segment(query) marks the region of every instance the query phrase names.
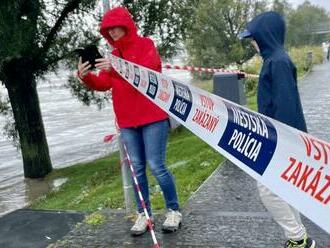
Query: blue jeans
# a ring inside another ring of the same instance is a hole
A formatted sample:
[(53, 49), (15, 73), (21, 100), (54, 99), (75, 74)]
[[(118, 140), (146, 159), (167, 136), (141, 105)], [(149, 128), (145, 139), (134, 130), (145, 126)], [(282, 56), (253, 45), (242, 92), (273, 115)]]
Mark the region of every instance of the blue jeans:
[[(151, 211), (149, 197), (149, 191), (148, 182), (146, 174), (146, 163), (148, 162), (152, 173), (157, 180), (160, 186), (168, 209), (178, 210), (179, 208), (178, 200), (173, 176), (167, 169), (165, 165), (166, 150), (166, 146), (169, 127), (169, 123), (168, 120), (161, 121), (152, 123), (134, 128), (121, 128), (121, 136), (125, 144), (133, 166), (148, 212), (151, 216)], [(143, 206), (142, 208), (135, 186), (135, 197), (139, 213), (143, 212)]]

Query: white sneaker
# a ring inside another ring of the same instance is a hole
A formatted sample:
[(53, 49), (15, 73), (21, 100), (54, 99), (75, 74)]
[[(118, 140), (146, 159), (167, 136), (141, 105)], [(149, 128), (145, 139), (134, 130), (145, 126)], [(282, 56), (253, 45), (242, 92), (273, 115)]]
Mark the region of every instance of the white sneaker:
[(165, 232), (174, 232), (180, 228), (182, 219), (182, 214), (178, 211), (170, 209), (169, 210), (166, 215), (166, 218), (163, 224), (162, 229)]
[[(138, 213), (138, 215), (134, 225), (133, 226), (130, 230), (131, 235), (136, 236), (138, 236), (144, 234), (148, 229), (148, 222), (146, 217), (144, 213)], [(152, 223), (154, 222), (152, 216), (151, 219)]]

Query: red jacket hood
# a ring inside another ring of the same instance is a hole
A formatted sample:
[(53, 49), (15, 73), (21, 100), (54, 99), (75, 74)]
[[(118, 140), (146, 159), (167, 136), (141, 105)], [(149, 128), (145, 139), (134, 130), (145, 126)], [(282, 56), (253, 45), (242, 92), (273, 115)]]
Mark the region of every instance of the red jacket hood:
[[(132, 18), (131, 15), (127, 9), (122, 7), (116, 7), (106, 12), (103, 17), (100, 28), (100, 33), (101, 33), (103, 37), (105, 37), (112, 46), (121, 50), (122, 45), (126, 45), (131, 42), (138, 36), (137, 33), (137, 29), (135, 23)], [(125, 28), (126, 32), (126, 35), (119, 40), (118, 41), (114, 41), (110, 36), (107, 30), (111, 27), (117, 27), (115, 26), (120, 26)]]

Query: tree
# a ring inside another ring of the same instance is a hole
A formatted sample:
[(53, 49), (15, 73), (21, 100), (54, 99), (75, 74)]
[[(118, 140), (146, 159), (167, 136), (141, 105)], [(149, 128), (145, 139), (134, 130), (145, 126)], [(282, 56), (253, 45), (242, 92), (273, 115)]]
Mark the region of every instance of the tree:
[(195, 8), (200, 1), (198, 0), (183, 0), (179, 1), (175, 0), (157, 0), (159, 1), (141, 0), (137, 1), (131, 0), (124, 0), (123, 4), (129, 9), (133, 16), (135, 21), (140, 24), (139, 27), (143, 36), (148, 36), (155, 35), (157, 42), (159, 52), (163, 58), (169, 58), (176, 54), (178, 42), (185, 39), (187, 30), (193, 25), (193, 20), (192, 18)]
[[(74, 52), (75, 48), (84, 46), (91, 43), (96, 43), (100, 38), (96, 26), (100, 19), (100, 13), (95, 13), (96, 0), (3, 0), (0, 6), (0, 80), (5, 86), (8, 92), (9, 99), (15, 122), (15, 129), (18, 134), (23, 160), (25, 177), (34, 178), (43, 177), (52, 170), (52, 166), (38, 99), (37, 86), (38, 79), (49, 72), (57, 70), (59, 61), (65, 61), (66, 65), (75, 68), (77, 63)], [(175, 1), (161, 1), (144, 1), (149, 7), (142, 6), (139, 1), (124, 1), (127, 6), (133, 10), (135, 18), (139, 20), (138, 16), (148, 16), (148, 22), (142, 23), (144, 33), (149, 34), (162, 30), (160, 45), (165, 53), (166, 48), (170, 48), (173, 55), (175, 40), (181, 36), (172, 34), (172, 32), (184, 33), (184, 26), (180, 22), (184, 19), (170, 17), (173, 15), (177, 17), (188, 6), (191, 1), (185, 1), (174, 8), (168, 7), (174, 5)], [(71, 78), (68, 85), (79, 99), (87, 103), (95, 102), (101, 104), (103, 97), (97, 96)], [(0, 112), (8, 114), (8, 106), (5, 100), (0, 100)], [(163, 21), (158, 19), (158, 15), (164, 17)], [(170, 8), (171, 12), (166, 12)]]
[(315, 29), (322, 23), (330, 23), (330, 18), (327, 12), (324, 8), (313, 5), (308, 1), (305, 1), (304, 3), (298, 6), (296, 10), (291, 11), (288, 17), (288, 21), (287, 44), (290, 46), (315, 45), (319, 45), (325, 40), (324, 37), (327, 34), (318, 34), (314, 33)]
[(257, 14), (265, 10), (267, 4), (263, 1), (253, 0), (213, 0), (211, 1), (200, 1), (196, 11), (195, 19), (195, 23), (190, 31), (186, 42), (187, 48), (191, 63), (197, 66), (212, 67), (222, 67), (232, 63), (240, 65), (254, 54), (254, 51), (246, 41), (240, 41), (238, 38), (238, 34), (243, 31), (248, 21)]
[(291, 5), (289, 4), (287, 0), (274, 0), (272, 4), (272, 10), (277, 12), (281, 14), (283, 16), (287, 16), (290, 12), (292, 9)]
[[(6, 0), (1, 3), (0, 12), (0, 32), (0, 79), (7, 89), (12, 111), (15, 121), (15, 128), (19, 135), (19, 142), (22, 153), (25, 177), (34, 178), (43, 177), (52, 170), (52, 166), (40, 109), (38, 96), (36, 88), (38, 78), (47, 72), (54, 70), (57, 66), (57, 62), (66, 55), (67, 51), (72, 51), (72, 47), (78, 43), (74, 40), (76, 35), (73, 25), (74, 20), (68, 16), (74, 14), (81, 15), (83, 12), (94, 8), (95, 1), (80, 1), (76, 0), (66, 1), (45, 1), (23, 0), (14, 1)], [(67, 34), (65, 35), (60, 32), (67, 28)], [(87, 38), (91, 39), (93, 36), (88, 33)], [(77, 32), (82, 32), (81, 28), (78, 28)]]

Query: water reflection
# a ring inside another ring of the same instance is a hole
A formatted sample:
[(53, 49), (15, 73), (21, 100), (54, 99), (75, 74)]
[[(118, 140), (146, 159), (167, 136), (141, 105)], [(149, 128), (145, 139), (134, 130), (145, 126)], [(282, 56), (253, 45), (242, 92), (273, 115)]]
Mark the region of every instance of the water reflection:
[(40, 179), (24, 179), (25, 191), (25, 203), (28, 205), (33, 201), (38, 198), (44, 195), (53, 190), (54, 190), (58, 189), (61, 185), (68, 181), (68, 179), (66, 178), (58, 178), (54, 180)]
[(24, 179), (25, 197), (25, 203), (27, 204), (31, 203), (34, 199), (36, 199), (50, 191), (52, 188), (52, 183), (47, 181), (46, 179)]
[(22, 183), (18, 183), (15, 185), (2, 186), (0, 189), (1, 190), (0, 199), (0, 207), (1, 211), (0, 216), (1, 216), (16, 209), (18, 209), (28, 205), (34, 200), (59, 187), (63, 184), (69, 179), (65, 178), (59, 178), (54, 180), (38, 179), (26, 179), (22, 178)]

